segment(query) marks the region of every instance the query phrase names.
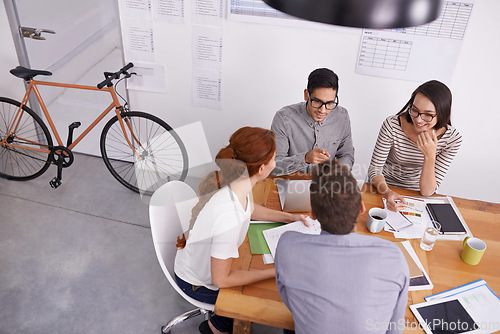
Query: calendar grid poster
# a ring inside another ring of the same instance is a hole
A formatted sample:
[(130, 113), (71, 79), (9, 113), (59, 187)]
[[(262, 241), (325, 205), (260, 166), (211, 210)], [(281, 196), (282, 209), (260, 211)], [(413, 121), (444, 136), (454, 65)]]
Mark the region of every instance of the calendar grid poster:
[(356, 73), (360, 74), (416, 81), (423, 81), (435, 79), (450, 83), (473, 8), (473, 2), (458, 2), (446, 1), (443, 6), (442, 13), (438, 19), (428, 24), (416, 27), (393, 29), (363, 29), (360, 44), (356, 66)]

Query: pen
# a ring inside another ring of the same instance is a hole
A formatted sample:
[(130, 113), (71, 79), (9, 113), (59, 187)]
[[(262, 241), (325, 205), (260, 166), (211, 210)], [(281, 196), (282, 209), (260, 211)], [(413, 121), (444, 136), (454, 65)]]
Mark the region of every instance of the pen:
[(436, 228), (436, 227), (434, 223), (434, 218), (433, 216), (430, 212), (426, 204), (425, 208), (430, 218), (431, 223), (434, 228)]

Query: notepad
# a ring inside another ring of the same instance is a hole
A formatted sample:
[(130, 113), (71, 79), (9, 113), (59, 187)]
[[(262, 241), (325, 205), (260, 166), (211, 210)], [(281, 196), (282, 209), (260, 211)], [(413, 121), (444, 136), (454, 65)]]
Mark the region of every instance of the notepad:
[(437, 221), (441, 226), (441, 232), (444, 234), (466, 234), (466, 230), (461, 221), (457, 215), (452, 205), (447, 203), (427, 203), (426, 205), (428, 212), (430, 216), (433, 221)]

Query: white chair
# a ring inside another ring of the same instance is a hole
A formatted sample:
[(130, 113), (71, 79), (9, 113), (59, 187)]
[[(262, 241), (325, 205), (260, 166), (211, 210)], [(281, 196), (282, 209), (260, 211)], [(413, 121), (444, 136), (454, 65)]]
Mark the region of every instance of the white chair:
[(198, 301), (185, 294), (178, 286), (174, 277), (174, 263), (176, 252), (176, 238), (188, 229), (191, 215), (191, 210), (198, 201), (197, 195), (189, 185), (179, 181), (170, 181), (156, 190), (152, 196), (150, 201), (149, 208), (151, 231), (156, 254), (161, 267), (167, 279), (174, 289), (187, 301), (196, 307), (196, 309), (186, 312), (171, 319), (166, 325), (161, 328), (162, 333), (168, 333), (175, 325), (193, 317), (200, 315), (204, 315), (207, 320), (214, 308), (214, 305)]

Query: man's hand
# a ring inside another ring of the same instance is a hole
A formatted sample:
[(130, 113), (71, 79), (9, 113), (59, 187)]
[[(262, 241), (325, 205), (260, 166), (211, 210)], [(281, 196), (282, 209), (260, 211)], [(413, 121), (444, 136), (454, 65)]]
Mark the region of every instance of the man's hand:
[(437, 137), (435, 130), (431, 130), (433, 131), (426, 131), (419, 134), (417, 140), (417, 146), (424, 156), (425, 160), (430, 158), (434, 159), (435, 158), (438, 140)]
[(323, 162), (330, 158), (330, 154), (325, 150), (321, 148), (316, 148), (306, 153), (305, 158), (306, 163), (311, 164), (318, 164)]

